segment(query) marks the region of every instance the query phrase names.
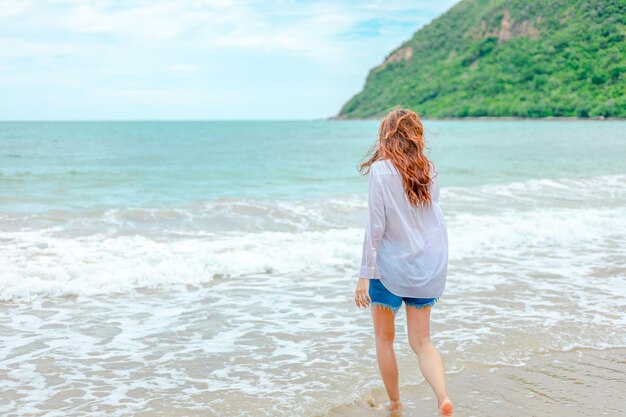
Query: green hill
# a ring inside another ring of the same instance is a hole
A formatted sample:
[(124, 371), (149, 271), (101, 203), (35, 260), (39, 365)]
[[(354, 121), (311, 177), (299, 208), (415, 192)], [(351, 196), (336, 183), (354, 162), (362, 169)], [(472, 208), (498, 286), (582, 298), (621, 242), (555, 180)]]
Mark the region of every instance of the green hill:
[(346, 103), (337, 118), (378, 117), (395, 105), (408, 107), (427, 117), (478, 117), (482, 116), (545, 117), (626, 117), (626, 0), (464, 0), (414, 34), (412, 38), (388, 55), (384, 62), (370, 71), (363, 90)]

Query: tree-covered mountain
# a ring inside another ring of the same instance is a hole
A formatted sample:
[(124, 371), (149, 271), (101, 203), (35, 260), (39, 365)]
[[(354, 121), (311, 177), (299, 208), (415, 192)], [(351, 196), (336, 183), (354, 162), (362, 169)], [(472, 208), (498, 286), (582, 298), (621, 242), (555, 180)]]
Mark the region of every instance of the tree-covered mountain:
[(384, 62), (370, 71), (363, 91), (348, 101), (340, 111), (339, 118), (377, 117), (396, 105), (408, 107), (427, 117), (507, 116), (530, 117), (626, 117), (626, 0), (464, 0), (414, 34), (412, 38), (388, 55)]

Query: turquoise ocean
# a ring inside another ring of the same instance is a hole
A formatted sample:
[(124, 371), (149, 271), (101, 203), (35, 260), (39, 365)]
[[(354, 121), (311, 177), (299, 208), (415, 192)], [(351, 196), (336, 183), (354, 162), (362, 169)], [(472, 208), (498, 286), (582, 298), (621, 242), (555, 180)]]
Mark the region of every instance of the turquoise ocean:
[[(358, 401), (380, 386), (369, 312), (355, 308), (353, 299), (365, 222), (367, 181), (355, 168), (377, 137), (378, 121), (311, 121), (139, 122), (0, 122), (0, 340), (0, 414), (65, 416), (110, 415), (318, 416), (337, 405)], [(522, 365), (537, 353), (626, 346), (626, 121), (506, 121), (470, 120), (466, 121), (425, 121), (426, 138), (442, 184), (441, 204), (449, 227), (450, 261), (446, 292), (433, 311), (433, 338), (452, 374), (470, 366)], [(419, 384), (422, 378), (408, 346), (397, 347), (403, 384)]]

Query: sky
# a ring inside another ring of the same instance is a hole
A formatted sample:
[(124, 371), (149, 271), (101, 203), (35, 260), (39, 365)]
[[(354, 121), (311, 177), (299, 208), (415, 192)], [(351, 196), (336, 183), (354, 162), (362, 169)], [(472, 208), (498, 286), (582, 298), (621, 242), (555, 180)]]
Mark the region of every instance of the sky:
[(374, 1), (370, 0), (240, 0), (0, 0), (0, 120), (264, 120), (319, 119), (335, 115), (344, 103), (363, 87), (368, 72), (417, 30), (448, 9), (459, 0)]

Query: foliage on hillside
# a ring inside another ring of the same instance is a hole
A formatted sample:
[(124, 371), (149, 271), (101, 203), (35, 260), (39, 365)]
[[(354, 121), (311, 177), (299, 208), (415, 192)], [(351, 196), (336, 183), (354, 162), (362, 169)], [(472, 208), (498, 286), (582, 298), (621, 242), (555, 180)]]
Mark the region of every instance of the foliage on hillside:
[(507, 116), (530, 117), (626, 117), (626, 0), (464, 0), (420, 30), (410, 39), (389, 55), (384, 63), (370, 71), (363, 91), (354, 97), (342, 108), (338, 117), (354, 118), (380, 116), (395, 104), (408, 107), (427, 117)]

